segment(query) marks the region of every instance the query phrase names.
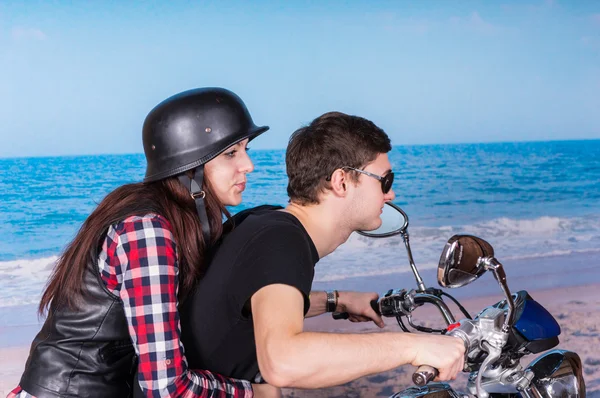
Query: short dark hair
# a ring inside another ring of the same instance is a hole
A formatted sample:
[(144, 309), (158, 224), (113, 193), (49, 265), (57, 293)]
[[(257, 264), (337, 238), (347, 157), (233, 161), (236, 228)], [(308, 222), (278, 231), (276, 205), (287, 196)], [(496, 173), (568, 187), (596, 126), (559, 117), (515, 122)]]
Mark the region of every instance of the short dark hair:
[[(328, 112), (313, 120), (310, 124), (295, 131), (290, 138), (286, 153), (286, 169), (289, 180), (287, 190), (291, 202), (297, 203), (302, 205), (319, 203), (319, 194), (328, 189), (330, 183), (326, 180), (336, 169), (346, 166), (357, 168), (361, 168), (374, 161), (378, 154), (390, 152), (392, 143), (386, 133), (369, 120), (356, 116), (348, 115), (338, 112)], [(353, 175), (354, 181), (358, 180), (358, 175)]]

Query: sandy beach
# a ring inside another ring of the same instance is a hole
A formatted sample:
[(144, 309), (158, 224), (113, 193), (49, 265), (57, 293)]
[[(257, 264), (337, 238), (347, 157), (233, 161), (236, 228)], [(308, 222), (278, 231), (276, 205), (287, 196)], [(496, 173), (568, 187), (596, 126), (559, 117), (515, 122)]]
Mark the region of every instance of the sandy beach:
[[(586, 385), (588, 390), (588, 397), (600, 397), (600, 317), (597, 312), (600, 307), (600, 284), (594, 284), (555, 289), (530, 291), (531, 295), (548, 309), (558, 320), (562, 329), (560, 348), (574, 351), (579, 354), (584, 364)], [(408, 365), (394, 370), (379, 374), (365, 377), (342, 386), (316, 390), (284, 389), (284, 396), (291, 397), (386, 397), (411, 385), (410, 380), (413, 368)], [(0, 348), (0, 396), (4, 396), (17, 384), (27, 356), (28, 345)], [(382, 331), (371, 323), (356, 324), (345, 321), (336, 321), (327, 315), (306, 319), (306, 330), (343, 333), (352, 332), (387, 332), (400, 331), (394, 319), (386, 319), (386, 326)], [(498, 294), (468, 299), (461, 301), (468, 311), (473, 313), (503, 298)], [(436, 310), (423, 309), (419, 314), (424, 322), (432, 324), (441, 320)], [(453, 384), (461, 389), (465, 382), (464, 377)], [(532, 355), (527, 360), (532, 360), (536, 357)]]
[[(505, 262), (509, 286), (514, 293), (524, 288), (556, 318), (562, 329), (559, 348), (577, 352), (582, 359), (588, 397), (600, 397), (600, 295), (600, 262), (596, 255), (572, 254), (559, 256)], [(30, 342), (39, 329), (34, 305), (18, 307), (0, 307), (0, 397), (4, 397), (18, 382), (26, 360)], [(414, 369), (409, 365), (391, 371), (362, 378), (342, 386), (316, 390), (284, 389), (284, 397), (386, 397), (411, 386), (410, 378)], [(335, 288), (343, 290), (375, 291), (381, 294), (390, 288), (411, 288), (415, 286), (413, 274), (403, 272), (394, 274), (351, 278), (328, 282), (314, 282), (313, 287), (314, 291)], [(503, 298), (501, 291), (492, 275), (485, 275), (470, 285), (450, 292), (473, 314)], [(395, 332), (401, 331), (394, 319), (386, 318), (386, 328), (380, 329), (371, 323), (353, 323), (341, 320), (337, 321), (327, 314), (318, 317), (306, 319), (305, 330), (342, 333)], [(443, 321), (435, 308), (421, 308), (415, 314), (415, 319), (427, 325), (441, 325)], [(421, 275), (428, 286), (434, 286), (436, 269), (423, 270)], [(452, 385), (460, 390), (465, 385), (466, 379), (466, 374)], [(524, 363), (530, 363), (538, 355), (532, 355), (524, 358)], [(403, 252), (399, 258), (399, 263), (405, 263)]]
[[(545, 306), (556, 318), (561, 326), (562, 331), (558, 348), (577, 352), (582, 359), (588, 397), (600, 397), (600, 316), (598, 312), (600, 305), (600, 284), (575, 286), (564, 288), (529, 291), (532, 297)], [(391, 371), (365, 377), (341, 386), (317, 390), (286, 389), (283, 395), (289, 397), (387, 397), (412, 385), (411, 377), (415, 367), (404, 366)], [(392, 332), (400, 330), (394, 319), (386, 318), (386, 328), (381, 330), (372, 324), (355, 324), (345, 321), (335, 321), (330, 316), (325, 315), (306, 320), (306, 329), (314, 331), (345, 332)], [(484, 296), (460, 301), (470, 313), (474, 313), (501, 299), (501, 295)], [(439, 325), (441, 319), (437, 309), (420, 309), (420, 320), (429, 325)], [(466, 385), (466, 374), (451, 384), (460, 391)], [(525, 356), (525, 363), (529, 363), (540, 354)]]

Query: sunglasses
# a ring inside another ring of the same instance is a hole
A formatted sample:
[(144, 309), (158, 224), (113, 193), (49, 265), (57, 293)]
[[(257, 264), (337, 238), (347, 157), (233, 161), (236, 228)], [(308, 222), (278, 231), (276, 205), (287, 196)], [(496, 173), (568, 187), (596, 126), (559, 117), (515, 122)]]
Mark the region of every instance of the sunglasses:
[[(380, 181), (381, 185), (382, 192), (386, 194), (391, 190), (394, 179), (394, 173), (390, 172), (384, 176), (380, 176), (376, 174), (371, 173), (367, 171), (354, 168), (349, 166), (345, 166), (340, 169), (345, 169), (352, 170), (376, 179)], [(332, 179), (329, 177), (325, 180), (329, 181)]]

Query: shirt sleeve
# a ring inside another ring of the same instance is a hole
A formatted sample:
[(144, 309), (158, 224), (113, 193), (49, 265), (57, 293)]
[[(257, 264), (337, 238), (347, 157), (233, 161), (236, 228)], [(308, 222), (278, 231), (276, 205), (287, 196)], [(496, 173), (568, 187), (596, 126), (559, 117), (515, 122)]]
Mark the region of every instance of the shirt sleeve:
[(197, 397), (250, 398), (254, 396), (249, 382), (225, 377), (203, 370), (189, 370), (184, 353), (184, 348), (180, 339), (180, 322), (177, 297), (178, 285), (178, 268), (176, 247), (170, 225), (162, 216), (148, 215), (144, 217), (131, 217), (114, 226), (107, 236), (111, 241), (107, 246), (111, 265), (121, 272), (119, 294), (122, 299), (132, 341), (138, 358), (138, 382), (147, 397)]
[(304, 313), (306, 314), (310, 306), (309, 295), (314, 275), (314, 262), (308, 237), (297, 227), (287, 224), (272, 225), (261, 230), (249, 240), (238, 261), (240, 261), (234, 289), (231, 295), (234, 301), (234, 305), (243, 313), (252, 295), (262, 288), (272, 284), (282, 284), (294, 287), (302, 293), (304, 301)]

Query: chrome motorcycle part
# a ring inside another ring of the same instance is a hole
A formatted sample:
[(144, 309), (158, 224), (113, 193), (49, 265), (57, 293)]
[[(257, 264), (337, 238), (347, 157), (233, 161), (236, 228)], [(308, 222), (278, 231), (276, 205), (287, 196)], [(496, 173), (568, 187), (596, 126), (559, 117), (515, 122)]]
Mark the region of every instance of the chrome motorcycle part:
[(533, 372), (534, 376), (529, 387), (522, 390), (521, 393), (525, 398), (554, 398), (558, 397), (581, 398), (585, 398), (586, 394), (586, 390), (583, 375), (582, 365), (580, 357), (574, 352), (562, 350), (553, 350), (539, 357), (528, 366), (527, 370)]
[(445, 302), (441, 298), (431, 294), (418, 292), (413, 290), (408, 294), (413, 296), (412, 300), (417, 305), (409, 311), (412, 312), (416, 307), (426, 303), (429, 303), (435, 305), (443, 316), (447, 326), (456, 322), (454, 317), (452, 313)]
[(499, 358), (501, 354), (501, 347), (496, 347), (485, 341), (482, 344), (482, 349), (489, 353), (481, 366), (477, 376), (475, 384), (476, 388), (476, 393), (477, 397), (482, 398), (488, 398), (489, 394), (482, 386), (482, 378), (485, 370)]
[(408, 217), (403, 210), (392, 202), (386, 202), (381, 216), (382, 224), (380, 227), (372, 231), (355, 231), (359, 234), (363, 236), (375, 238), (383, 238), (397, 235), (407, 230), (409, 223)]
[[(516, 363), (515, 367), (509, 368), (504, 368), (499, 366), (488, 368), (481, 380), (481, 388), (491, 394), (518, 394), (518, 384), (521, 383), (528, 385), (528, 381), (520, 365)], [(470, 392), (476, 393), (475, 383), (473, 379), (470, 379), (467, 387)]]
[[(442, 398), (485, 398), (497, 396), (532, 398), (585, 397), (585, 385), (583, 381), (581, 359), (573, 352), (556, 350), (540, 357), (524, 371), (519, 360), (525, 355), (546, 350), (557, 344), (560, 328), (550, 313), (523, 290), (513, 295), (508, 287), (503, 266), (495, 257), (492, 246), (484, 240), (471, 235), (457, 235), (452, 237), (445, 246), (438, 266), (438, 281), (441, 286), (451, 288), (460, 287), (472, 282), (488, 271), (492, 271), (505, 296), (502, 301), (485, 309), (474, 319), (463, 319), (458, 324), (442, 297), (443, 293), (440, 289), (426, 288), (414, 264), (407, 231), (408, 219), (405, 212), (398, 208), (405, 221), (402, 227), (394, 232), (403, 236), (410, 264), (417, 282), (418, 290), (389, 290), (379, 301), (383, 316), (396, 317), (402, 330), (409, 331), (401, 321), (405, 316), (412, 328), (436, 334), (441, 331), (427, 328), (412, 323), (413, 311), (427, 302), (437, 306), (448, 325), (447, 334), (462, 339), (465, 344), (465, 371), (471, 371), (467, 387), (469, 394), (465, 395), (455, 391), (447, 384), (435, 383), (411, 388), (395, 394), (390, 398), (413, 398), (417, 397)], [(431, 367), (420, 367), (413, 376), (414, 384), (423, 384), (434, 379), (438, 371)], [(360, 233), (366, 236), (381, 237), (370, 233)]]
[(506, 282), (506, 275), (503, 267), (501, 263), (493, 257), (486, 257), (479, 260), (485, 269), (492, 270), (494, 275), (505, 295), (508, 308), (508, 313), (505, 321), (502, 327), (503, 332), (507, 333), (514, 324), (515, 322), (515, 304), (509, 288)]
[(404, 289), (390, 289), (384, 296), (379, 299), (379, 307), (382, 316), (391, 317), (395, 317), (403, 315), (408, 315), (415, 307), (413, 296), (409, 295)]
[[(357, 231), (358, 234), (365, 236), (378, 238), (391, 236), (399, 234), (402, 236), (407, 252), (410, 266), (416, 280), (419, 292), (423, 292), (427, 289), (422, 279), (414, 262), (409, 241), (409, 235), (407, 230), (409, 223), (409, 219), (406, 213), (398, 206), (389, 201), (385, 204), (392, 208), (403, 217), (403, 222), (401, 227), (389, 231), (381, 230), (383, 226), (374, 231)], [(381, 218), (385, 220), (386, 216)]]
[(438, 283), (443, 287), (455, 288), (463, 286), (476, 280), (488, 270), (492, 271), (505, 295), (508, 308), (508, 315), (502, 328), (506, 334), (514, 324), (515, 307), (514, 302), (506, 281), (506, 276), (503, 266), (498, 260), (493, 257), (494, 251), (491, 245), (483, 239), (469, 235), (455, 235), (448, 240), (443, 250), (438, 267)]
[(493, 248), (485, 240), (469, 235), (454, 235), (449, 239), (444, 248), (438, 264), (438, 283), (443, 287), (455, 288), (463, 286), (470, 283), (480, 277), (486, 270), (480, 263), (480, 259), (494, 256)]
[(414, 384), (421, 387), (427, 385), (427, 383), (435, 378), (438, 374), (438, 370), (431, 366), (425, 365), (421, 365), (418, 369), (412, 376), (412, 380)]
[(458, 393), (453, 390), (448, 384), (442, 383), (433, 383), (423, 387), (412, 387), (395, 394), (389, 398), (392, 398), (462, 398), (469, 398), (466, 396)]

